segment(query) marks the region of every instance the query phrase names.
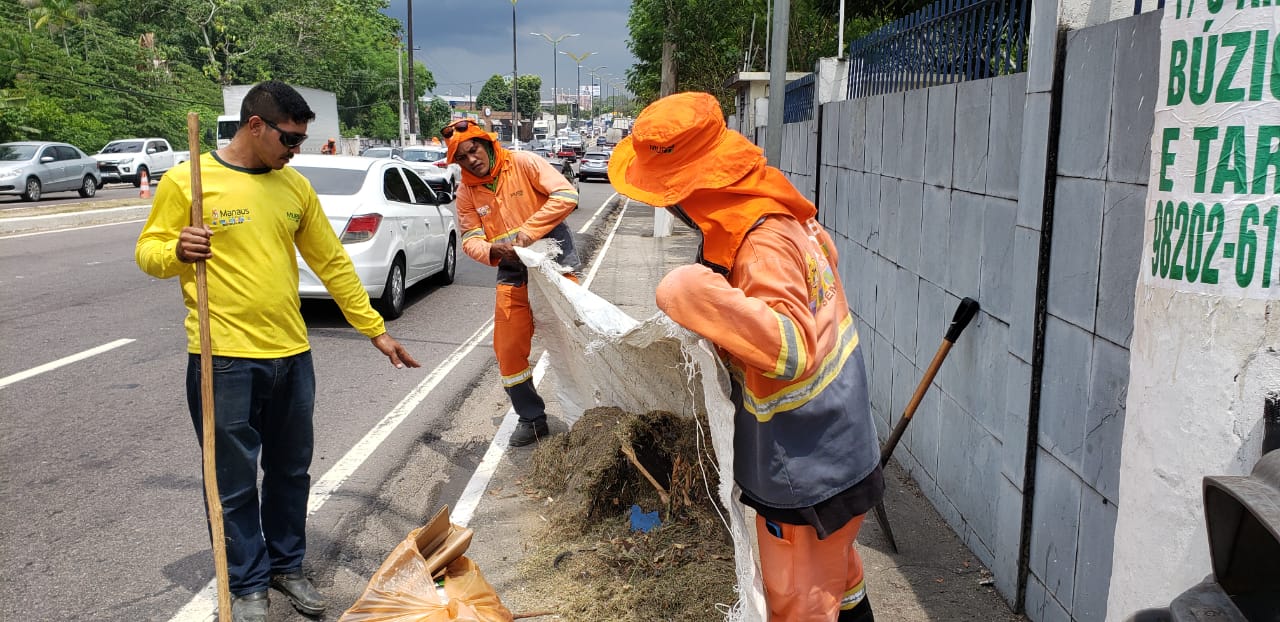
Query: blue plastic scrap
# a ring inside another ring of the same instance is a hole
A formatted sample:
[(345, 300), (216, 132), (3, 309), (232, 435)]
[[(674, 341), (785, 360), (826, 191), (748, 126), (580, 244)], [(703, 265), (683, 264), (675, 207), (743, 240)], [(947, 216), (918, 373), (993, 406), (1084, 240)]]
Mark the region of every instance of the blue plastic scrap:
[(657, 510), (646, 513), (637, 505), (632, 505), (630, 511), (630, 526), (632, 530), (647, 533), (654, 528), (660, 525), (659, 514)]

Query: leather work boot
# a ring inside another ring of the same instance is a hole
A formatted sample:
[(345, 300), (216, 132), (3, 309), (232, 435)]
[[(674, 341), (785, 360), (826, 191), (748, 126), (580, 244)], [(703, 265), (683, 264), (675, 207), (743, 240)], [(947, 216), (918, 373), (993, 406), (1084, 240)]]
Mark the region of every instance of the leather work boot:
[(232, 622), (266, 622), (269, 607), (268, 592), (264, 590), (232, 598)]
[(509, 446), (514, 447), (521, 447), (529, 445), (545, 437), (549, 436), (548, 426), (545, 417), (531, 422), (519, 421), (509, 440)]
[(270, 586), (281, 591), (288, 597), (295, 609), (306, 615), (317, 616), (325, 611), (327, 604), (324, 598), (316, 589), (310, 580), (304, 576), (302, 572), (300, 570), (288, 573), (271, 575)]

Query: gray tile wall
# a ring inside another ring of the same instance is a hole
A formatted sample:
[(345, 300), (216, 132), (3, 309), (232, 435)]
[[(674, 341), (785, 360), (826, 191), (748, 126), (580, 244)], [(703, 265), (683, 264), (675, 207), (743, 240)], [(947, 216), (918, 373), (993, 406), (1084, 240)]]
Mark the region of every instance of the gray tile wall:
[[(1024, 609), (1034, 622), (1103, 620), (1118, 496), (1118, 475), (1133, 317), (1133, 297), (1141, 251), (1149, 144), (1158, 59), (1159, 13), (1146, 14), (1067, 34), (1060, 134), (1051, 137), (1052, 75), (1038, 65), (1029, 73), (825, 104), (819, 121), (788, 125), (782, 167), (798, 188), (817, 200), (820, 220), (835, 238), (850, 306), (856, 316), (867, 366), (872, 409), (882, 440), (894, 426), (934, 355), (960, 297), (977, 297), (983, 310), (953, 347), (894, 456), (974, 554), (992, 569), (997, 587), (1011, 602), (1017, 593), (1020, 546), (1026, 528), (1031, 542)], [(1023, 516), (1029, 414), (1035, 378), (1040, 399), (1032, 514)], [(1042, 369), (1033, 374), (1038, 277), (1048, 271)], [(1052, 183), (1056, 199), (1051, 222), (1042, 217), (1046, 183)], [(1056, 174), (1046, 182), (1049, 144), (1057, 138)], [(1041, 36), (1035, 43), (1043, 55), (1052, 50), (1052, 38)], [(1033, 3), (1033, 12), (1053, 11), (1049, 3)], [(1044, 243), (1049, 244), (1048, 266), (1040, 265)], [(1052, 225), (1053, 240), (1044, 240), (1044, 225)]]

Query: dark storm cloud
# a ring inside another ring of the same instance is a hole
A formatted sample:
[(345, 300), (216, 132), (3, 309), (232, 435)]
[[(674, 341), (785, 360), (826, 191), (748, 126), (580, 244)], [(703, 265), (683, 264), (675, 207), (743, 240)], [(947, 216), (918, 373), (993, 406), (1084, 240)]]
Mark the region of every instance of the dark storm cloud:
[[(466, 94), (470, 83), (474, 95), (492, 74), (510, 74), (512, 70), (512, 6), (510, 0), (416, 0), (413, 5), (415, 57), (431, 70), (438, 84), (436, 93)], [(596, 52), (582, 62), (581, 85), (590, 83), (587, 68), (606, 66), (601, 72), (611, 74), (621, 83), (634, 58), (626, 46), (628, 35), (626, 24), (631, 0), (519, 0), (515, 6), (516, 19), (517, 69), (521, 75), (536, 74), (542, 77), (544, 97), (549, 97), (554, 80), (551, 72), (553, 51), (564, 51), (579, 55)], [(558, 54), (558, 86), (563, 94), (573, 92), (578, 75), (576, 63), (568, 55)], [(393, 0), (386, 13), (404, 23), (407, 0)], [(530, 36), (531, 31), (545, 33), (554, 37), (575, 32), (580, 36), (566, 38), (555, 48), (541, 37)]]

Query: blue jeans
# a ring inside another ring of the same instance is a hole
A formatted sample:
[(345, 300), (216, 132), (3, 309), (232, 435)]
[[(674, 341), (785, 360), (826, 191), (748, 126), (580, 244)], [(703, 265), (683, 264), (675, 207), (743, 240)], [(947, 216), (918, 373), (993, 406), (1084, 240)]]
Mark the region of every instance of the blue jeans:
[[(313, 419), (315, 384), (311, 352), (285, 358), (255, 359), (213, 356), (216, 474), (223, 515), (230, 591), (235, 597), (268, 589), (271, 574), (296, 571), (301, 567), (306, 545), (305, 522), (310, 483), (309, 469), (313, 452)], [(191, 353), (186, 377), (188, 406), (198, 439), (202, 439), (202, 418), (199, 356)], [(259, 458), (263, 471), (261, 495), (257, 487)]]

